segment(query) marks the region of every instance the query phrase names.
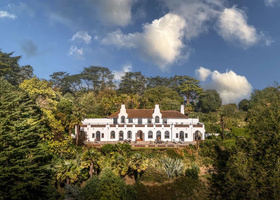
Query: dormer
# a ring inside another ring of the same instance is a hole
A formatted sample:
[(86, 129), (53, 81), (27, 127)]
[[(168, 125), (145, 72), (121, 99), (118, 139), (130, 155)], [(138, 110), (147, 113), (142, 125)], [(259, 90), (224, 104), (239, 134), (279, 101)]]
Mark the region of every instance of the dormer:
[(152, 117), (153, 117), (152, 122), (155, 123), (162, 123), (162, 115), (160, 111), (159, 105), (157, 104), (156, 103), (155, 107)]
[(128, 115), (126, 111), (125, 105), (123, 103), (121, 106), (120, 113), (118, 115), (118, 123), (121, 124), (127, 123), (127, 119)]

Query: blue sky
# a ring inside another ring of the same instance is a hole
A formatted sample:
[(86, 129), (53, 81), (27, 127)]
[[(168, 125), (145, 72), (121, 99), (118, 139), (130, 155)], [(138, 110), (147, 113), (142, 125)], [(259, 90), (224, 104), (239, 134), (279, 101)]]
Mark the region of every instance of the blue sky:
[(3, 52), (15, 52), (14, 55), (22, 55), (20, 65), (30, 65), (34, 68), (34, 72), (38, 77), (48, 79), (50, 74), (57, 71), (65, 71), (73, 74), (81, 72), (84, 68), (92, 65), (107, 67), (115, 73), (116, 80), (126, 71), (140, 71), (147, 76), (162, 76), (185, 75), (192, 76), (200, 80), (203, 87), (216, 89), (220, 94), (224, 103), (238, 102), (241, 98), (249, 98), (253, 89), (262, 89), (279, 80), (280, 68), (280, 47), (279, 43), (280, 29), (280, 0), (235, 0), (114, 0), (48, 0), (43, 1), (33, 0), (0, 0), (0, 47)]

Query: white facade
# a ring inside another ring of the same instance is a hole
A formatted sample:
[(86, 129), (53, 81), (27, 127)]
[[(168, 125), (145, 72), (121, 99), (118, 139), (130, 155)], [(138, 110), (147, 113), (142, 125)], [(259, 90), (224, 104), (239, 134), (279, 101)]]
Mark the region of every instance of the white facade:
[[(86, 119), (82, 122), (81, 129), (86, 135), (86, 141), (122, 141), (128, 139), (135, 141), (135, 140), (142, 141), (154, 141), (157, 139), (164, 141), (180, 141), (191, 142), (195, 140), (195, 137), (202, 140), (205, 140), (205, 131), (204, 124), (199, 122), (199, 119), (195, 118), (189, 118), (182, 113), (177, 111), (160, 111), (159, 105), (155, 105), (155, 109), (126, 109), (124, 104), (122, 105), (120, 110), (107, 118), (98, 118)], [(181, 112), (185, 109), (181, 108)]]

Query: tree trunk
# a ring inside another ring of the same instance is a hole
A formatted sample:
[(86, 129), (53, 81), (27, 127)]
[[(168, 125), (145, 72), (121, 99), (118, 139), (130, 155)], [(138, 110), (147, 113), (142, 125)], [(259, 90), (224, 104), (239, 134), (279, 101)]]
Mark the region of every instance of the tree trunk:
[(71, 127), (69, 125), (69, 135), (71, 138), (72, 134)]
[(76, 137), (76, 144), (78, 147), (79, 143), (80, 129), (80, 125), (76, 125), (76, 134), (77, 132)]
[(223, 141), (224, 139), (224, 125), (223, 116), (221, 116), (221, 122), (222, 130), (222, 134), (221, 135)]
[(70, 182), (69, 178), (66, 178), (67, 185), (68, 184), (70, 184)]

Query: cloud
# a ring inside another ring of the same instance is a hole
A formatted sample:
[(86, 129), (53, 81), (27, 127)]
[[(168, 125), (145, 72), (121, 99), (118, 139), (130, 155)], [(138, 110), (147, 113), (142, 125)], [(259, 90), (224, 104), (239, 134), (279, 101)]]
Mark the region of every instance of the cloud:
[[(205, 88), (210, 89), (216, 89), (217, 91), (220, 95), (222, 99), (223, 104), (233, 103), (237, 103), (241, 100), (245, 98), (249, 98), (251, 94), (252, 90), (252, 86), (251, 85), (248, 81), (245, 76), (238, 75), (234, 72), (231, 70), (224, 73), (221, 73), (215, 70), (216, 71), (211, 72), (211, 79), (209, 83), (205, 84)], [(198, 75), (201, 71), (203, 76), (203, 70), (197, 70)], [(205, 70), (209, 70), (210, 71), (209, 69), (204, 68)]]
[(124, 26), (128, 25), (131, 21), (132, 18), (131, 11), (132, 4), (136, 1), (132, 0), (117, 0), (119, 1), (113, 0), (94, 0), (93, 3), (100, 9), (97, 9), (98, 13), (99, 13), (100, 19), (104, 24), (109, 25)]
[(114, 75), (114, 77), (115, 81), (120, 82), (122, 77), (124, 76), (126, 72), (131, 72), (132, 68), (132, 66), (130, 65), (124, 65), (122, 69), (123, 70), (117, 71), (116, 70), (112, 72)]
[(213, 21), (214, 20), (219, 16), (220, 12), (224, 7), (224, 1), (222, 0), (171, 0), (173, 1), (167, 0), (162, 0), (167, 7), (170, 11), (171, 12), (176, 14), (180, 16), (185, 19), (186, 25), (185, 30), (185, 34), (186, 38), (190, 40), (197, 37), (202, 33), (207, 32), (209, 27), (209, 22)]
[(266, 0), (264, 1), (266, 6), (271, 6), (272, 7), (276, 4), (280, 2), (279, 0)]
[(271, 40), (270, 38), (265, 36), (265, 34), (257, 32), (255, 27), (247, 23), (247, 16), (245, 12), (243, 10), (239, 9), (235, 6), (231, 8), (225, 8), (223, 12), (221, 14), (217, 22), (218, 32), (224, 40), (225, 40), (231, 43), (236, 44), (236, 43), (244, 47), (245, 48), (247, 48), (256, 44), (261, 41), (264, 41), (266, 45), (270, 45), (271, 44)]
[(102, 39), (102, 43), (109, 45), (114, 45), (120, 48), (136, 48), (144, 60), (151, 62), (159, 66), (161, 70), (166, 70), (168, 65), (173, 63), (180, 58), (181, 54), (181, 50), (185, 47), (183, 41), (184, 32), (183, 31), (186, 25), (184, 19), (179, 16), (174, 14), (169, 13), (159, 19), (154, 20), (152, 23), (143, 25), (143, 33), (135, 33), (123, 34), (120, 30), (110, 33), (104, 38)]
[(79, 59), (83, 59), (84, 52), (83, 48), (79, 48), (76, 46), (74, 46), (72, 45), (69, 50), (68, 55), (73, 56), (75, 57), (73, 58)]
[(6, 11), (1, 11), (0, 9), (0, 20), (2, 18), (6, 18), (15, 19), (16, 17), (16, 15), (12, 14), (10, 14), (10, 13)]
[(36, 55), (38, 52), (38, 46), (35, 44), (34, 43), (32, 40), (28, 40), (24, 41), (21, 45), (21, 48), (24, 53), (25, 53), (27, 57), (31, 57)]
[(211, 73), (211, 70), (207, 69), (203, 67), (198, 68), (200, 69), (195, 70), (195, 74), (199, 77), (199, 80), (203, 82), (208, 78)]
[(82, 41), (86, 43), (86, 44), (90, 44), (91, 42), (92, 37), (86, 32), (84, 31), (79, 31), (75, 33), (72, 37), (71, 41)]

